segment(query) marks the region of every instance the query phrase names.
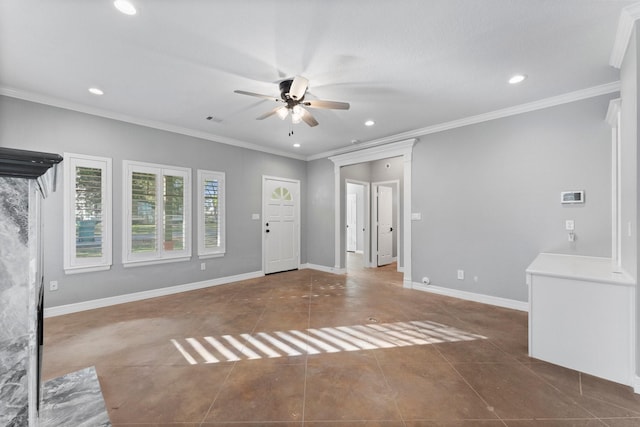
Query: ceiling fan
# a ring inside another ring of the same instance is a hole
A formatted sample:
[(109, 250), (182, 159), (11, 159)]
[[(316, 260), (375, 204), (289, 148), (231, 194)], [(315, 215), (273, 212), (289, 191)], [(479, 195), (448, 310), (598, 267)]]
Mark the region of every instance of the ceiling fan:
[(311, 127), (317, 126), (318, 122), (309, 111), (303, 107), (323, 109), (332, 109), (347, 110), (351, 107), (349, 103), (343, 102), (320, 100), (305, 100), (305, 95), (308, 88), (309, 79), (299, 76), (294, 77), (296, 78), (283, 80), (279, 84), (280, 94), (280, 98), (241, 90), (234, 90), (235, 93), (267, 99), (275, 101), (285, 105), (280, 105), (258, 117), (257, 120), (262, 120), (273, 115), (278, 115), (283, 121), (290, 113), (293, 124), (303, 121)]

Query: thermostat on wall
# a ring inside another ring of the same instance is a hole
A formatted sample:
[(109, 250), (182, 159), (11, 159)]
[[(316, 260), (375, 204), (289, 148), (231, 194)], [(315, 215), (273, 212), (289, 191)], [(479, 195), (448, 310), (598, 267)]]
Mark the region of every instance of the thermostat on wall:
[(564, 204), (573, 204), (584, 203), (584, 191), (563, 191), (565, 192), (561, 192), (561, 203)]

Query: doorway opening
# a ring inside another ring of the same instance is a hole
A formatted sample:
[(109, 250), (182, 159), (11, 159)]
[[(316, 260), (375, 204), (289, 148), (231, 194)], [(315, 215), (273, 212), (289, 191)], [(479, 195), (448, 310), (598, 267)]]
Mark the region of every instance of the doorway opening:
[(368, 182), (349, 179), (345, 180), (345, 190), (346, 194), (345, 207), (346, 216), (345, 219), (346, 252), (345, 259), (347, 271), (354, 269), (361, 269), (369, 266), (368, 260), (370, 257), (369, 253), (370, 249), (370, 196), (370, 185)]
[[(367, 182), (370, 186), (374, 184), (390, 186), (395, 189), (397, 206), (393, 210), (396, 221), (392, 231), (395, 237), (391, 246), (395, 251), (393, 255), (393, 269), (403, 273), (403, 287), (412, 288), (411, 272), (411, 155), (416, 139), (410, 139), (405, 141), (397, 142), (330, 157), (334, 164), (335, 188), (335, 262), (334, 271), (347, 273), (350, 254), (354, 259), (359, 253), (347, 251), (347, 226), (346, 207), (349, 202), (347, 198), (347, 183), (354, 181)], [(370, 244), (365, 246), (361, 263), (363, 268), (377, 267), (377, 234), (377, 218), (371, 215), (375, 195), (372, 189), (369, 193), (369, 213), (368, 218), (370, 225), (365, 236), (369, 236)], [(378, 270), (371, 268), (371, 272)]]

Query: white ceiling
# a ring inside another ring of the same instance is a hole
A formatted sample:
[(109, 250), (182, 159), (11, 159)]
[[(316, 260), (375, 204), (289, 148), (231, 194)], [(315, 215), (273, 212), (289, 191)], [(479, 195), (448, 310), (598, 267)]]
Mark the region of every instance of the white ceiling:
[[(353, 140), (363, 144), (428, 127), (618, 81), (619, 71), (609, 65), (621, 9), (634, 1), (596, 0), (353, 0), (132, 0), (139, 12), (134, 16), (123, 15), (114, 8), (111, 0), (1, 0), (0, 5), (0, 93), (204, 137), (208, 139), (252, 147), (305, 159), (354, 147)], [(276, 102), (235, 94), (235, 89), (279, 96), (278, 81), (299, 74), (311, 80), (307, 98), (350, 102), (350, 111), (311, 110), (321, 125), (311, 128), (302, 123), (293, 126), (294, 135), (288, 137), (290, 122), (271, 117), (260, 122), (254, 118), (276, 106)], [(529, 78), (517, 86), (506, 83), (513, 73), (525, 73)], [(106, 93), (99, 98), (86, 90), (95, 85)], [(368, 118), (377, 122), (372, 128), (362, 125)]]

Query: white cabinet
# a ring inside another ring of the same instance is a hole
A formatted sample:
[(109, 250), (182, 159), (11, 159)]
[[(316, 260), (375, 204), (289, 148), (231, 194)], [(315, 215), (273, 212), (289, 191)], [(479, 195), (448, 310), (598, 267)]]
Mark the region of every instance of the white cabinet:
[(635, 282), (625, 273), (615, 271), (615, 262), (607, 258), (541, 253), (526, 270), (527, 283), (529, 287), (529, 356), (627, 385), (632, 385), (634, 359)]

